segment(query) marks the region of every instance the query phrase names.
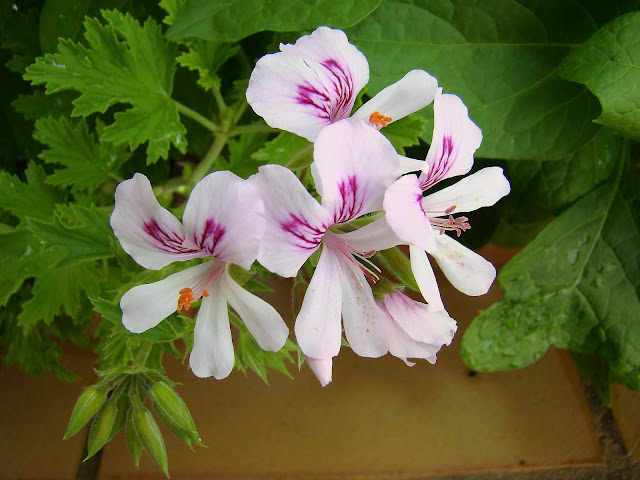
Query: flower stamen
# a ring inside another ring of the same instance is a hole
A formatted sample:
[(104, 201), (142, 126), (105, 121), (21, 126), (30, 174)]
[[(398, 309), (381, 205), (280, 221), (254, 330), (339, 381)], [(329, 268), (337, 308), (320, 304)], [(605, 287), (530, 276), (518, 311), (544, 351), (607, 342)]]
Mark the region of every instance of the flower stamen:
[(432, 226), (440, 232), (441, 236), (446, 230), (455, 231), (458, 237), (460, 237), (461, 233), (471, 228), (467, 217), (463, 216), (455, 218), (451, 215), (447, 219), (433, 218), (429, 219)]
[(194, 295), (192, 289), (187, 287), (180, 290), (179, 293), (180, 294), (177, 305), (177, 311), (181, 311), (184, 308), (187, 312), (190, 308), (192, 303), (194, 303)]
[(378, 130), (386, 126), (392, 122), (392, 118), (384, 115), (377, 111), (370, 115), (369, 120), (369, 124)]

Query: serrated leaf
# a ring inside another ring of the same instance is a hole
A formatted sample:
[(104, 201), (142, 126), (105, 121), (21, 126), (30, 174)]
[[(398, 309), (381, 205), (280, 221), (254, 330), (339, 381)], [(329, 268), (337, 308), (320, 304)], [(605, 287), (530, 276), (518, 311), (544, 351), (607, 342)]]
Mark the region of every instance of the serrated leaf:
[(64, 91), (53, 94), (47, 95), (41, 90), (37, 90), (31, 94), (21, 94), (12, 104), (13, 108), (27, 119), (34, 119), (42, 117), (51, 116), (55, 117), (70, 116), (72, 109), (71, 101), (78, 95), (69, 91)]
[(26, 171), (26, 182), (21, 181), (20, 179), (5, 172), (0, 172), (0, 197), (2, 201), (0, 208), (7, 210), (22, 221), (26, 216), (41, 220), (49, 220), (53, 216), (55, 205), (64, 199), (63, 193), (56, 188), (45, 184), (47, 176), (43, 168), (31, 162)]
[(309, 141), (290, 132), (282, 132), (276, 137), (270, 141), (262, 148), (251, 155), (251, 158), (263, 164), (277, 164), (285, 166), (292, 169), (300, 169), (311, 164), (313, 160), (313, 146)]
[[(415, 68), (425, 69), (436, 77), (446, 92), (459, 95), (468, 107), (471, 119), (482, 128), (484, 140), (477, 153), (478, 157), (516, 159), (556, 159), (576, 151), (592, 138), (599, 128), (590, 121), (598, 113), (599, 105), (586, 89), (559, 78), (557, 72), (558, 65), (571, 47), (586, 40), (598, 27), (587, 8), (572, 0), (561, 0), (550, 3), (531, 0), (504, 0), (488, 2), (407, 0), (385, 2), (366, 19), (347, 32), (349, 38), (367, 57), (371, 67), (370, 94), (374, 94)], [(617, 5), (624, 4), (631, 9), (629, 2), (610, 2)]]
[(343, 0), (338, 2), (331, 0), (312, 1), (304, 0), (187, 0), (185, 8), (177, 17), (167, 32), (167, 39), (176, 40), (191, 37), (195, 37), (213, 41), (234, 42), (242, 39), (254, 33), (266, 30), (279, 31), (295, 31), (314, 28), (320, 25), (330, 25), (336, 28), (345, 28), (356, 24), (377, 8), (382, 0)]
[(104, 113), (111, 105), (121, 103), (133, 105), (128, 111), (116, 113), (114, 122), (104, 130), (103, 139), (120, 144), (127, 143), (132, 150), (147, 141), (147, 159), (150, 164), (161, 158), (166, 158), (171, 144), (184, 154), (186, 150), (185, 129), (180, 120), (177, 105), (171, 98), (175, 68), (176, 47), (164, 40), (161, 29), (151, 18), (141, 26), (131, 15), (106, 10), (101, 13), (108, 24), (104, 25), (94, 18), (84, 19), (85, 37), (89, 47), (67, 40), (60, 40), (57, 53), (40, 57), (28, 68), (24, 78), (35, 84), (46, 84), (47, 93), (73, 88), (81, 94), (74, 102), (73, 116), (87, 116), (96, 112)]
[[(608, 365), (611, 380), (623, 383), (634, 389), (640, 389), (640, 353), (637, 348), (637, 340), (640, 336), (640, 298), (640, 226), (634, 212), (640, 202), (628, 182), (630, 176), (619, 167), (615, 175), (606, 183), (585, 196), (547, 226), (541, 234), (505, 266), (499, 276), (505, 299), (495, 304), (476, 318), (465, 334), (462, 344), (462, 354), (470, 368), (485, 371), (518, 368), (537, 360), (551, 344), (583, 354), (595, 355)], [(619, 161), (627, 165), (628, 149)]]
[(109, 176), (111, 172), (115, 172), (128, 156), (123, 152), (121, 147), (116, 147), (104, 141), (97, 143), (93, 133), (89, 132), (86, 120), (70, 121), (65, 118), (58, 118), (49, 117), (37, 119), (35, 126), (34, 138), (49, 147), (40, 154), (40, 158), (49, 163), (58, 164), (65, 167), (56, 171), (46, 179), (47, 183), (64, 187), (69, 186), (75, 191), (85, 190), (92, 191), (98, 188)]
[(217, 43), (201, 40), (189, 42), (189, 51), (181, 54), (177, 59), (178, 63), (182, 66), (198, 72), (199, 78), (197, 83), (206, 90), (215, 89), (220, 89), (220, 79), (216, 73), (225, 62), (239, 51), (239, 46), (234, 46), (227, 43)]
[(404, 147), (419, 145), (419, 140), (425, 130), (428, 123), (425, 119), (417, 115), (410, 115), (390, 124), (381, 130), (384, 135), (393, 145), (400, 154), (405, 155)]
[(634, 12), (617, 18), (600, 29), (590, 38), (580, 46), (573, 49), (560, 65), (560, 74), (563, 78), (586, 85), (598, 98), (602, 106), (602, 114), (594, 121), (609, 127), (621, 135), (640, 141), (640, 35), (640, 12)]
[(111, 247), (111, 241), (113, 234), (109, 223), (110, 211), (99, 209), (93, 205), (85, 207), (74, 204), (59, 206), (52, 221), (45, 221), (33, 218), (28, 218), (28, 229), (47, 247), (60, 249), (60, 256), (57, 265), (62, 267), (104, 258), (109, 258), (115, 255)]

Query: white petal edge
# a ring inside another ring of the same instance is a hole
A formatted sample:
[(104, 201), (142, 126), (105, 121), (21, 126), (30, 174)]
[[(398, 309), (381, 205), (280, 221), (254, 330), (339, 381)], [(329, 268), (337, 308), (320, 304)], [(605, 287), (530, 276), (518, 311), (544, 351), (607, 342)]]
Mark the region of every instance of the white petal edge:
[(444, 215), (446, 209), (450, 215), (456, 212), (470, 212), (480, 208), (492, 206), (499, 200), (510, 192), (510, 185), (503, 172), (501, 167), (487, 167), (469, 176), (465, 177), (454, 184), (439, 191), (423, 198), (422, 207), (433, 216)]
[(423, 70), (411, 70), (403, 78), (382, 90), (362, 106), (354, 113), (354, 117), (359, 118), (368, 123), (371, 115), (376, 112), (392, 119), (389, 123), (398, 120), (427, 106), (434, 100), (438, 87), (437, 79)]
[(268, 303), (240, 286), (225, 272), (220, 280), (220, 284), (228, 303), (234, 309), (258, 344), (263, 350), (275, 352), (283, 348), (289, 333), (289, 329), (278, 312)]
[(338, 355), (340, 349), (342, 336), (341, 321), (342, 299), (342, 288), (341, 284), (342, 270), (337, 258), (329, 248), (323, 247), (317, 266), (308, 287), (299, 313), (296, 319), (295, 328), (295, 333), (298, 344), (305, 355), (319, 359), (326, 359)]
[(203, 257), (209, 255), (199, 250), (193, 245), (184, 245), (185, 235), (183, 226), (175, 216), (161, 206), (156, 199), (149, 181), (143, 174), (136, 173), (133, 177), (120, 183), (116, 189), (115, 196), (115, 206), (110, 221), (111, 226), (122, 247), (137, 263), (146, 268), (158, 270), (171, 263), (177, 261)]
[(424, 212), (422, 204), (423, 200), (421, 187), (416, 176), (411, 174), (402, 177), (395, 182), (386, 190), (383, 204), (385, 212), (385, 217), (387, 222), (398, 237), (404, 242), (428, 251), (436, 249), (433, 230), (429, 218)]
[(425, 251), (419, 248), (410, 245), (410, 262), (413, 274), (423, 297), (427, 302), (430, 311), (437, 311), (444, 310), (444, 306), (439, 291), (436, 278)]
[(487, 293), (496, 277), (496, 270), (494, 266), (481, 256), (461, 244), (447, 235), (437, 235), (438, 251), (431, 253), (447, 278), (456, 289), (470, 296), (478, 296)]
[(373, 251), (386, 250), (402, 243), (402, 242), (388, 224), (384, 216), (354, 231), (339, 234), (339, 238), (344, 241), (352, 248), (358, 252), (365, 253)]
[(217, 287), (210, 292), (210, 296), (204, 298), (197, 316), (194, 332), (194, 343), (189, 362), (191, 369), (196, 376), (204, 378), (213, 376), (217, 379), (222, 379), (227, 377), (233, 369), (235, 358), (228, 314), (227, 302), (222, 292), (221, 288)]
[(178, 298), (180, 297), (179, 291), (183, 288), (195, 285), (206, 273), (213, 263), (211, 261), (185, 269), (157, 282), (136, 286), (125, 293), (121, 299), (120, 304), (123, 314), (122, 321), (126, 329), (134, 333), (140, 333), (154, 327), (177, 309)]
[(316, 359), (311, 357), (306, 356), (305, 360), (308, 365), (316, 377), (321, 383), (322, 387), (326, 387), (332, 380), (332, 370), (333, 358), (320, 359)]

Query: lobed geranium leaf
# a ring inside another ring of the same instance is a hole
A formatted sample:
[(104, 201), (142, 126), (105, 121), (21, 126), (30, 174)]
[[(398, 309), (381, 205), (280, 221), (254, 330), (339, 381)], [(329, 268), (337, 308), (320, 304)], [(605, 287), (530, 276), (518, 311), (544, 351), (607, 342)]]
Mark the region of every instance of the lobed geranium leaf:
[(307, 140), (292, 133), (284, 131), (272, 140), (266, 143), (264, 147), (252, 154), (251, 158), (263, 164), (277, 164), (285, 166), (295, 170), (303, 168), (311, 164), (313, 160), (313, 148), (311, 143)]
[(340, 1), (326, 0), (317, 1), (305, 0), (187, 0), (184, 10), (175, 17), (172, 25), (167, 32), (167, 39), (176, 40), (191, 37), (195, 37), (213, 41), (234, 42), (242, 39), (254, 33), (266, 30), (277, 31), (295, 31), (314, 28), (320, 25), (330, 25), (337, 28), (345, 28), (356, 24), (377, 8), (382, 0), (344, 0)]
[(181, 54), (177, 59), (178, 63), (182, 66), (198, 72), (199, 78), (197, 83), (206, 90), (215, 89), (220, 89), (220, 79), (216, 73), (225, 62), (239, 51), (239, 47), (226, 43), (215, 43), (202, 40), (188, 41), (189, 51)]
[(560, 0), (549, 3), (532, 0), (503, 0), (487, 2), (407, 0), (385, 2), (367, 18), (347, 32), (350, 38), (367, 56), (371, 69), (371, 79), (368, 87), (371, 95), (399, 79), (411, 69), (424, 69), (434, 75), (446, 92), (460, 96), (469, 108), (470, 116), (483, 130), (484, 140), (478, 152), (478, 157), (514, 159), (557, 159), (572, 153), (586, 144), (600, 128), (590, 120), (598, 114), (599, 108), (597, 101), (585, 88), (560, 78), (557, 74), (558, 66), (571, 47), (581, 43), (597, 30), (599, 22), (612, 18), (617, 11), (638, 8), (633, 2), (622, 0), (611, 3), (607, 19), (599, 7), (597, 18), (589, 13), (594, 8), (587, 2), (583, 5), (573, 0)]
[(102, 139), (118, 144), (127, 143), (132, 150), (148, 141), (147, 159), (150, 164), (161, 158), (166, 158), (171, 144), (184, 154), (186, 150), (185, 129), (180, 120), (177, 105), (171, 98), (175, 68), (176, 46), (165, 41), (160, 26), (150, 18), (142, 25), (130, 15), (104, 10), (102, 15), (106, 22), (104, 26), (97, 18), (86, 18), (84, 23), (87, 46), (68, 40), (60, 40), (57, 53), (38, 58), (34, 64), (28, 67), (24, 78), (35, 84), (46, 84), (47, 94), (71, 88), (81, 93), (74, 103), (73, 116), (87, 116), (96, 112), (104, 113), (113, 104), (131, 104), (131, 108), (114, 114), (115, 121), (104, 129)]
[(71, 103), (77, 95), (71, 91), (64, 91), (53, 94), (47, 95), (42, 90), (37, 90), (30, 94), (23, 94), (13, 101), (12, 105), (16, 111), (22, 114), (27, 119), (36, 119), (41, 117), (54, 116), (52, 117), (70, 116), (72, 109)]
[(405, 147), (409, 147), (419, 145), (419, 140), (425, 131), (426, 126), (429, 122), (425, 119), (417, 115), (410, 115), (390, 124), (382, 129), (381, 131), (393, 145), (401, 156), (405, 154)]
[(638, 34), (640, 30), (640, 12), (634, 12), (617, 18), (600, 29), (582, 45), (573, 49), (560, 65), (560, 75), (565, 79), (584, 84), (599, 98), (602, 106), (602, 114), (593, 121), (608, 126), (621, 135), (640, 141), (640, 38)]
[(490, 371), (522, 367), (536, 360), (553, 344), (591, 357), (590, 364), (594, 364), (594, 356), (609, 367), (609, 379), (640, 390), (640, 352), (636, 346), (640, 333), (640, 249), (640, 221), (637, 214), (640, 202), (628, 172), (628, 148), (618, 159), (621, 166), (610, 179), (574, 204), (547, 226), (540, 235), (506, 265), (499, 275), (505, 298), (483, 312), (466, 331), (462, 344), (462, 353), (468, 365), (475, 370)]
[(85, 120), (71, 121), (62, 117), (58, 119), (51, 117), (37, 119), (35, 126), (34, 138), (50, 148), (40, 153), (40, 158), (49, 163), (58, 164), (65, 167), (57, 170), (45, 180), (48, 184), (63, 186), (70, 186), (72, 191), (87, 190), (91, 192), (99, 187), (128, 157), (121, 147), (117, 147), (105, 141), (97, 142), (93, 133), (90, 132)]

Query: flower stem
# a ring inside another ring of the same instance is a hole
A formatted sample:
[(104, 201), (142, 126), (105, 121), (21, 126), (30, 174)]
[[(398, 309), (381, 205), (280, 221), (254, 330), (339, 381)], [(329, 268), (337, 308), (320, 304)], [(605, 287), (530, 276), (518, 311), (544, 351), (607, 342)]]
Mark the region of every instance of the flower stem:
[(206, 154), (195, 168), (191, 176), (190, 181), (191, 186), (195, 186), (195, 184), (207, 175), (210, 171), (225, 145), (230, 135), (226, 134), (218, 133), (215, 137), (214, 141)]
[(271, 133), (277, 130), (266, 125), (241, 125), (230, 129), (229, 134), (230, 136), (234, 136), (249, 133)]
[(178, 111), (184, 115), (190, 118), (199, 123), (214, 133), (219, 131), (220, 127), (199, 113), (180, 103), (174, 100), (176, 104)]
[(144, 365), (146, 362), (154, 344), (154, 342), (150, 340), (145, 340), (142, 345), (135, 358), (133, 364), (136, 365)]
[(225, 114), (228, 108), (219, 90), (219, 89), (214, 87), (212, 90), (213, 92), (214, 98), (216, 102), (221, 118)]

